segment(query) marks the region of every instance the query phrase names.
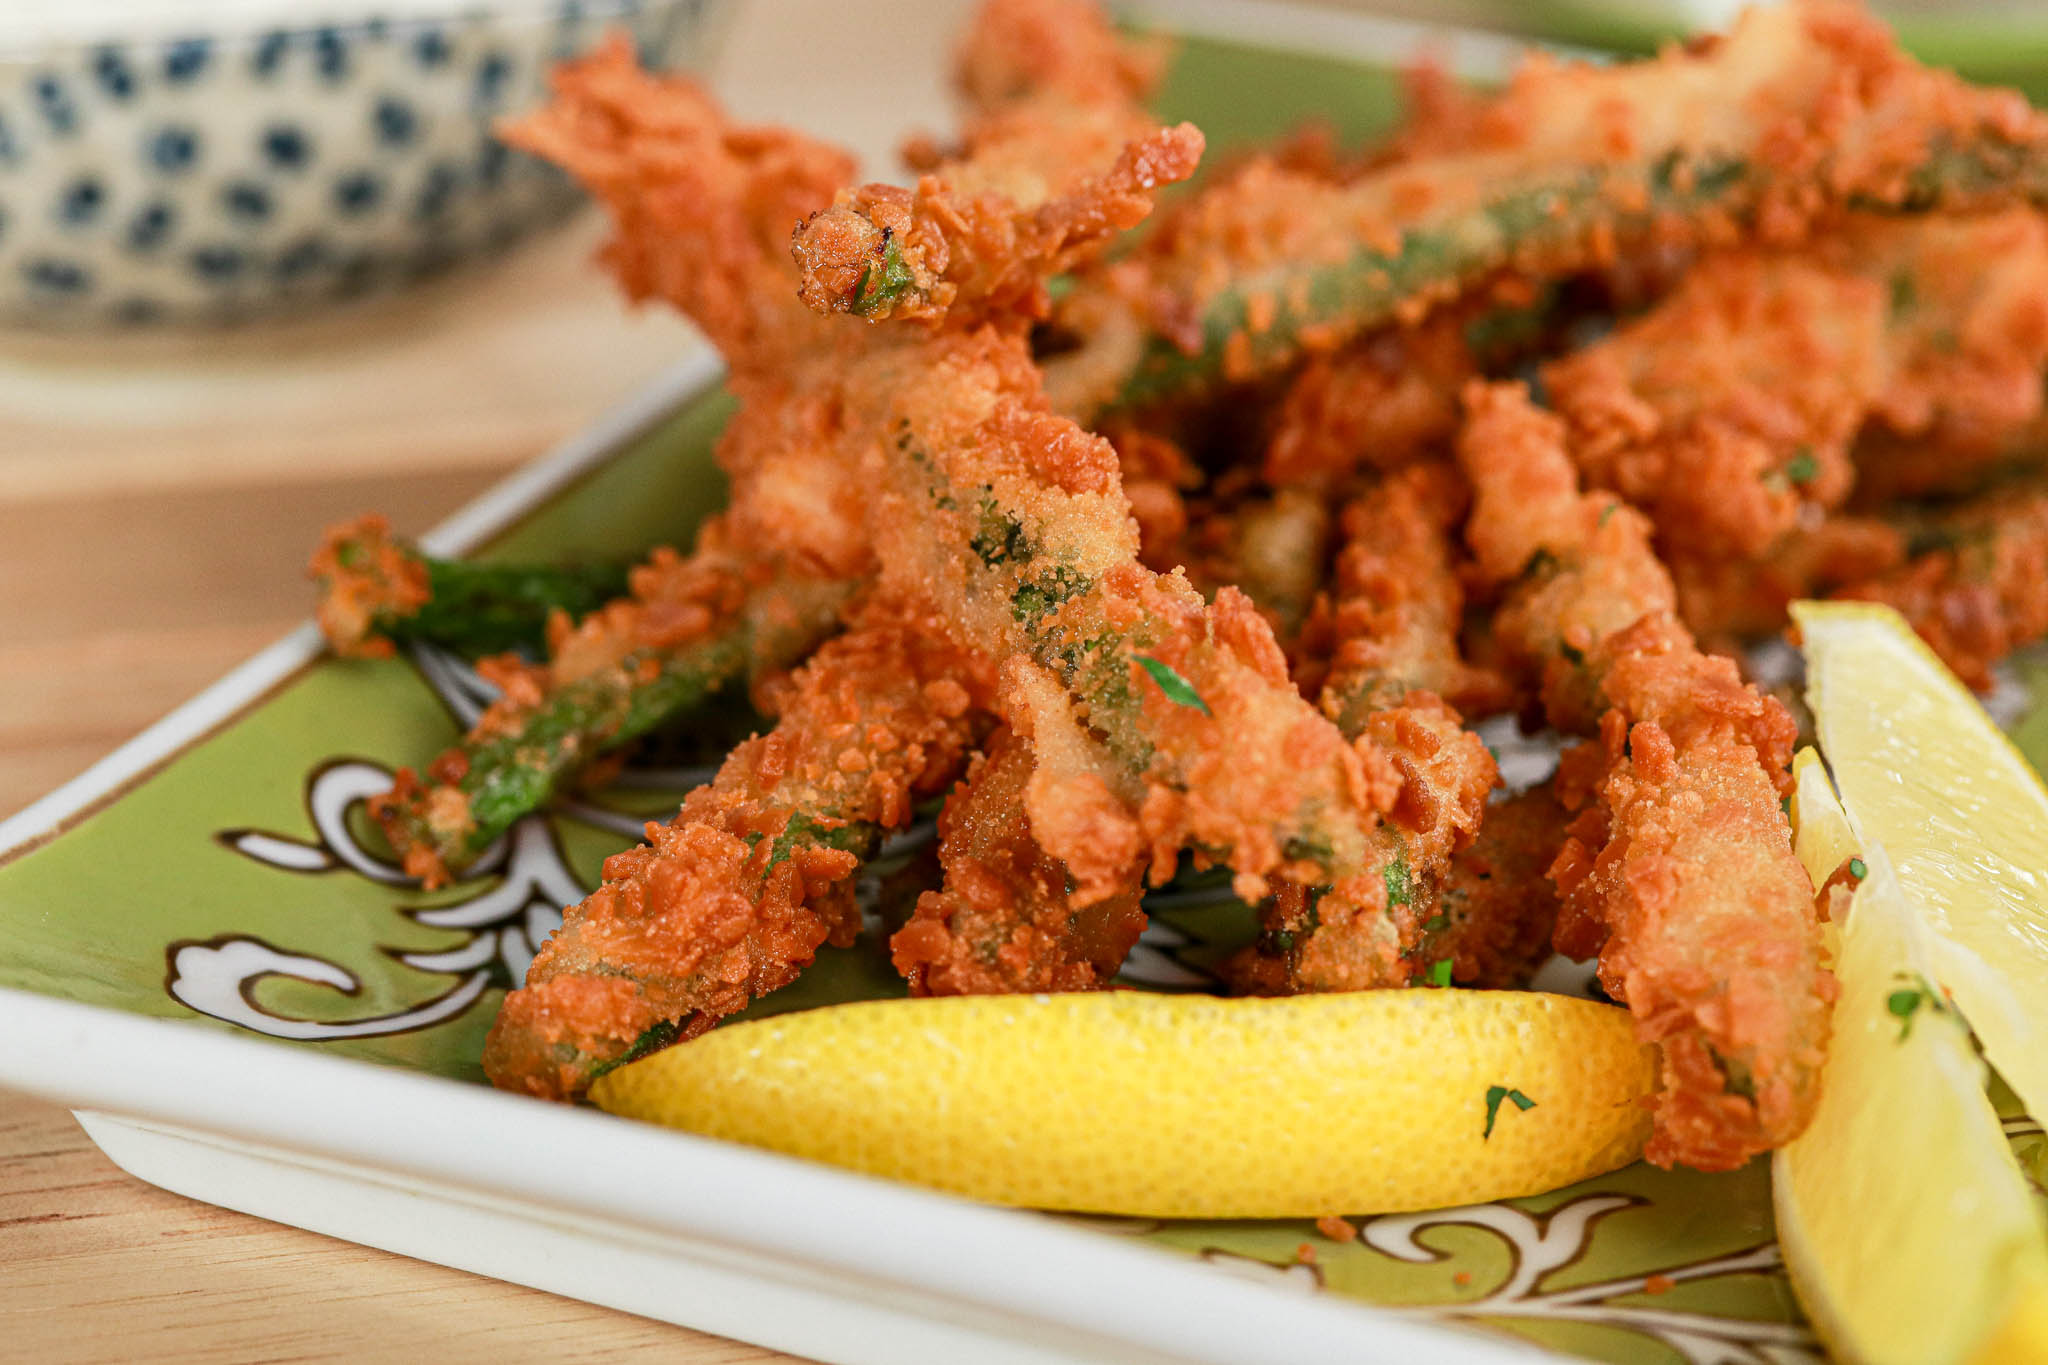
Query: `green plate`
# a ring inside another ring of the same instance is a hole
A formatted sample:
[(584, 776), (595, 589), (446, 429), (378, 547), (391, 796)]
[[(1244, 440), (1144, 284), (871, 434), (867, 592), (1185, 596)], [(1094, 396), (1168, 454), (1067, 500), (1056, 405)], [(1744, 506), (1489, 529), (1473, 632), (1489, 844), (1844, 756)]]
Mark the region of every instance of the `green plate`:
[[(629, 771), (627, 784), (526, 819), (464, 881), (431, 894), (405, 882), (367, 828), (360, 805), (401, 764), (416, 764), (454, 738), (483, 700), (477, 680), (455, 660), (428, 653), (382, 663), (330, 661), (302, 631), (65, 791), (1, 826), (0, 927), (0, 987), (199, 1026), (132, 1035), (152, 1040), (125, 1081), (64, 1070), (65, 1057), (93, 1052), (97, 1013), (60, 1055), (46, 1039), (10, 1047), (0, 1079), (103, 1108), (239, 1132), (251, 1140), (339, 1156), (314, 1127), (346, 1127), (340, 1108), (293, 1128), (257, 1095), (209, 1120), (144, 1081), (218, 1054), (246, 1075), (367, 1078), (365, 1063), (444, 1079), (403, 1101), (427, 1130), (430, 1112), (487, 1114), (505, 1133), (571, 1131), (589, 1152), (636, 1126), (493, 1095), (485, 1106), (477, 1053), (501, 993), (641, 820), (673, 808), (688, 773)], [(1037, 1215), (976, 1210), (983, 1248), (1006, 1265), (981, 1303), (1055, 1319), (1080, 1316), (1077, 1258), (1106, 1238), (1177, 1254), (1111, 1260), (1132, 1291), (1115, 1322), (1089, 1325), (1103, 1339), (1170, 1358), (1232, 1358), (1221, 1316), (1195, 1341), (1184, 1330), (1203, 1304), (1237, 1305), (1215, 1274), (1189, 1275), (1195, 1261), (1259, 1285), (1260, 1341), (1278, 1350), (1347, 1340), (1369, 1354), (1415, 1318), (1478, 1326), (1484, 1334), (1435, 1339), (1443, 1358), (1485, 1359), (1488, 1334), (1606, 1362), (1786, 1362), (1818, 1358), (1777, 1259), (1765, 1163), (1720, 1177), (1637, 1166), (1542, 1197), (1364, 1220), (1358, 1241), (1332, 1243), (1306, 1222), (1171, 1222), (1062, 1218), (1069, 1249), (1050, 1261), (1036, 1252), (1049, 1226)], [(731, 407), (701, 358), (632, 410), (496, 493), (440, 533), (440, 546), (506, 559), (611, 555), (685, 538), (722, 495), (708, 449)], [(1392, 74), (1351, 61), (1190, 39), (1162, 101), (1165, 114), (1197, 120), (1220, 144), (1273, 134), (1307, 113), (1329, 118), (1350, 136), (1383, 126), (1395, 107)], [(601, 1293), (477, 1253), (468, 1257), (340, 1216), (317, 1217), (284, 1198), (238, 1201), (196, 1176), (177, 1187), (344, 1234), (833, 1358), (867, 1358), (836, 1336)], [(1145, 989), (1200, 989), (1224, 944), (1245, 931), (1243, 907), (1196, 895), (1162, 903), (1126, 977)], [(827, 949), (799, 984), (759, 1004), (756, 1014), (901, 992), (877, 934), (846, 951)], [(955, 1202), (805, 1167), (824, 1204), (818, 1211), (882, 1208), (870, 1270), (924, 1218)], [(721, 1160), (710, 1143), (661, 1133), (678, 1181)], [(1346, 1301), (1392, 1308), (1330, 1337), (1323, 1305)], [(2039, 1168), (2043, 1139), (2006, 1098), (2007, 1125), (2031, 1172)], [(2048, 735), (2048, 711), (2024, 705), (2018, 731), (2034, 748)], [(18, 996), (0, 999), (0, 1022), (42, 1017)], [(223, 1052), (200, 1029), (267, 1041)], [(356, 1063), (343, 1073), (300, 1064), (311, 1052)], [(344, 1078), (315, 1093), (372, 1095)], [(1137, 1293), (1162, 1264), (1181, 1277)], [(702, 1234), (701, 1210), (669, 1229)], [(1195, 1284), (1191, 1307), (1172, 1302), (1182, 1280)]]

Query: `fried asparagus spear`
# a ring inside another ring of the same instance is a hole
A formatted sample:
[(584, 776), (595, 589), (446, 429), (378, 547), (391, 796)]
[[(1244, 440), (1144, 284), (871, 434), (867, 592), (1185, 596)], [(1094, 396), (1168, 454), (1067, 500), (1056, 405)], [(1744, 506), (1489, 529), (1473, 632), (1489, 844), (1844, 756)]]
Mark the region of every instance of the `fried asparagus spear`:
[(548, 1098), (569, 1099), (620, 1060), (700, 1032), (756, 997), (791, 981), (824, 943), (850, 944), (859, 922), (850, 877), (887, 831), (907, 824), (917, 800), (942, 790), (959, 774), (986, 726), (994, 675), (986, 661), (957, 651), (927, 614), (881, 601), (864, 608), (844, 634), (826, 643), (795, 676), (775, 730), (736, 747), (711, 783), (690, 793), (675, 821), (649, 827), (650, 842), (607, 859), (603, 884), (568, 914), (535, 959), (524, 986), (507, 996), (485, 1045), (484, 1068), (496, 1085)]
[[(924, 338), (878, 351), (847, 375), (847, 401), (872, 433), (864, 462), (880, 471), (875, 528), (884, 581), (923, 591), (962, 641), (1027, 661), (1054, 678), (1117, 765), (1116, 795), (1136, 810), (1124, 820), (1152, 848), (1155, 875), (1167, 875), (1180, 848), (1193, 845), (1237, 871), (1245, 887), (1262, 891), (1267, 876), (1298, 874), (1321, 880), (1359, 870), (1376, 797), (1389, 800), (1398, 780), (1389, 761), (1356, 750), (1295, 694), (1270, 628), (1244, 595), (1226, 587), (1210, 605), (1184, 579), (1143, 569), (1109, 444), (1046, 410), (1023, 337), (982, 330)], [(1086, 853), (1039, 832), (1049, 851), (1074, 866)]]
[(1082, 904), (1070, 892), (1068, 866), (1048, 854), (1033, 835), (1025, 798), (1038, 763), (1032, 736), (1007, 726), (997, 729), (938, 819), (943, 887), (921, 895), (909, 922), (891, 937), (892, 959), (916, 996), (1092, 990), (1110, 983), (1147, 923), (1136, 878), (1116, 892)]
[(713, 695), (736, 685), (752, 686), (767, 710), (775, 703), (763, 688), (795, 666), (835, 630), (850, 591), (842, 581), (794, 576), (758, 559), (723, 553), (715, 526), (688, 560), (664, 550), (634, 571), (635, 595), (608, 603), (574, 630), (557, 632), (551, 662), (541, 666), (500, 660), (490, 673), (502, 694), (464, 738), (426, 765), (426, 777), (402, 767), (390, 790), (369, 805), (408, 873), (432, 888), (450, 879), (523, 816), (540, 809), (601, 755), (695, 710)]
[(522, 817), (543, 807), (596, 759), (701, 707), (710, 697), (738, 684), (769, 686), (835, 629), (850, 588), (833, 580), (801, 577), (729, 553), (715, 523), (689, 560), (664, 547), (631, 571), (615, 566), (589, 570), (477, 565), (428, 557), (391, 539), (384, 519), (372, 515), (332, 529), (313, 558), (312, 571), (324, 584), (319, 620), (338, 653), (368, 657), (388, 655), (395, 642), (423, 639), (474, 654), (517, 648), (554, 655), (545, 666), (511, 655), (483, 660), (479, 669), (502, 693), (469, 734), (426, 766), (426, 777), (407, 766), (369, 806), (408, 873), (431, 889), (448, 881)]
[(1655, 1162), (1724, 1170), (1797, 1135), (1813, 1110), (1827, 1036), (1832, 979), (1824, 970), (1811, 886), (1794, 855), (1780, 801), (1796, 731), (1782, 705), (1743, 683), (1730, 660), (1701, 653), (1673, 612), (1672, 582), (1650, 550), (1647, 521), (1606, 493), (1581, 493), (1561, 420), (1532, 406), (1520, 384), (1473, 385), (1457, 456), (1475, 491), (1466, 535), (1484, 575), (1508, 594), (1494, 628), (1506, 656), (1540, 687), (1551, 721), (1565, 731), (1599, 736), (1567, 754), (1557, 782), (1560, 799), (1579, 815), (1551, 871), (1562, 898), (1556, 946), (1577, 957), (1599, 953), (1601, 983), (1632, 1010), (1642, 1036), (1660, 1048), (1662, 1081), (1647, 1156)]
[(1596, 69), (1533, 58), (1505, 92), (1469, 119), (1470, 137), (1394, 160), (1345, 183), (1258, 163), (1201, 195), (1129, 260), (1093, 274), (1059, 305), (1060, 330), (1082, 344), (1048, 361), (1048, 389), (1060, 409), (1087, 418), (1249, 379), (1388, 323), (1405, 322), (1505, 271), (1545, 280), (1601, 265), (1642, 243), (1797, 240), (1814, 223), (1848, 206), (1907, 212), (2048, 199), (2048, 122), (2014, 92), (1978, 90), (1913, 62), (1862, 8), (1832, 0), (1798, 0), (1747, 12), (1731, 32), (1646, 61)]
[(627, 590), (628, 570), (621, 564), (562, 565), (484, 564), (431, 556), (392, 537), (385, 518), (369, 515), (329, 528), (307, 568), (322, 590), (315, 615), (332, 649), (344, 657), (389, 657), (395, 646), (422, 640), (474, 657), (513, 649), (537, 653), (545, 647), (549, 621), (558, 611), (573, 621)]
[(1506, 699), (1503, 680), (1465, 663), (1458, 648), (1464, 600), (1452, 547), (1466, 496), (1457, 472), (1442, 464), (1422, 464), (1399, 471), (1347, 506), (1332, 599), (1313, 628), (1328, 637), (1329, 665), (1320, 685), (1320, 708), (1347, 737), (1362, 737), (1396, 767), (1400, 795), (1367, 837), (1376, 878), (1362, 881), (1366, 895), (1290, 887), (1262, 906), (1260, 941), (1231, 962), (1226, 973), (1240, 990), (1264, 993), (1353, 990), (1405, 984), (1425, 974), (1442, 953), (1427, 926), (1436, 924), (1453, 861), (1473, 841), (1499, 773), (1482, 740), (1464, 729), (1458, 705), (1494, 710)]

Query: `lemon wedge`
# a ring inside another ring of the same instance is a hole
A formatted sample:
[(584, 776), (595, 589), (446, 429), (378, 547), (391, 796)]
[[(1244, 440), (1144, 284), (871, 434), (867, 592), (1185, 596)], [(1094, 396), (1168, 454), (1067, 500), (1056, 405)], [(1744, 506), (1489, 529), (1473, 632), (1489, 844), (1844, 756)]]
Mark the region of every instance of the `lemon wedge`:
[(1281, 999), (1228, 999), (1124, 993), (867, 1001), (729, 1025), (611, 1072), (592, 1087), (593, 1100), (612, 1112), (1007, 1205), (1159, 1217), (1287, 1217), (1412, 1210), (1539, 1193), (1631, 1162), (1645, 1140), (1656, 1064), (1624, 1011), (1589, 1001), (1525, 992), (1409, 990)]
[(1893, 610), (1877, 605), (1798, 603), (1792, 611), (1804, 639), (1808, 695), (1820, 741), (1850, 825), (1865, 848), (1880, 846), (1895, 868), (1901, 892), (1929, 931), (1936, 979), (1953, 996), (1991, 1061), (2034, 1116), (2048, 1115), (2048, 794), (2039, 777), (1968, 692)]
[[(1816, 1327), (1838, 1356), (1867, 1365), (1986, 1365), (2048, 1359), (2048, 1247), (2027, 1187), (1984, 1089), (1984, 1074), (1961, 1018), (1936, 986), (1931, 937), (1911, 912), (1884, 849), (1867, 846), (1860, 854), (1866, 875), (1857, 890), (1835, 964), (1841, 987), (1820, 1104), (1807, 1131), (1773, 1157), (1773, 1192), (1780, 1242), (1796, 1289)], [(1792, 813), (1802, 841), (1848, 825), (1816, 764), (1799, 774)]]
[[(1962, 951), (1936, 931), (1963, 916), (2001, 914), (2001, 893), (1973, 882), (1997, 881), (2020, 853), (1996, 829), (1969, 866), (1945, 862), (1923, 847), (1942, 823), (1929, 809), (1913, 818), (1895, 803), (1927, 797), (1917, 742), (2003, 756), (2003, 739), (1948, 674), (1889, 613), (1801, 606), (1810, 697), (1843, 803), (1810, 750), (1794, 758), (1793, 842), (1815, 883), (1824, 882), (1852, 854), (1863, 876), (1838, 939), (1834, 970), (1842, 984), (1818, 1108), (1807, 1131), (1772, 1157), (1772, 1188), (1786, 1265), (1807, 1313), (1840, 1358), (1872, 1364), (1982, 1365), (2048, 1359), (2048, 1237), (1990, 1100), (1964, 1017), (1945, 991), (1947, 965)], [(1939, 870), (1951, 915), (1937, 922), (1873, 829), (1882, 829), (1918, 853), (1917, 868)], [(1981, 784), (2016, 778), (1989, 760), (1971, 777), (1934, 762), (1961, 802), (1978, 803)], [(1901, 776), (1889, 781), (1869, 753), (1880, 744)]]

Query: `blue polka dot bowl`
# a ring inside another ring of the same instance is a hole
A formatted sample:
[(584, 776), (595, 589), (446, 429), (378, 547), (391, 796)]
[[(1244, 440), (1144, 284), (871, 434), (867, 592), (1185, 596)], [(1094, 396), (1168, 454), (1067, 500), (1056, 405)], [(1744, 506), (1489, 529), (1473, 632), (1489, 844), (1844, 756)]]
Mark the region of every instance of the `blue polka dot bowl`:
[[(500, 249), (572, 210), (580, 198), (565, 176), (495, 140), (492, 121), (540, 101), (550, 65), (586, 50), (613, 28), (630, 33), (646, 64), (675, 69), (700, 63), (713, 41), (725, 0), (386, 0), (374, 9), (360, 0), (351, 19), (297, 0), (151, 0), (141, 22), (102, 22), (118, 38), (93, 31), (94, 3), (71, 6), (54, 35), (30, 42), (27, 21), (0, 16), (0, 322), (47, 326), (233, 321), (393, 287)], [(116, 20), (138, 0), (96, 0)], [(212, 28), (184, 16), (198, 8), (212, 15)]]

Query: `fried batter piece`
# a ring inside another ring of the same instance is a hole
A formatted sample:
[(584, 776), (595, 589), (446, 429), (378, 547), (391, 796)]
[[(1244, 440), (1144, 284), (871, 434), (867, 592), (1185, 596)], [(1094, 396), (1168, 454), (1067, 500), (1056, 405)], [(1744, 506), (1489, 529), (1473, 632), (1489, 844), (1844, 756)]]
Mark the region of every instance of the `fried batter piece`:
[(484, 1067), (494, 1084), (547, 1098), (570, 1099), (610, 1066), (636, 1053), (697, 1033), (796, 976), (824, 942), (849, 944), (859, 924), (850, 877), (886, 831), (908, 824), (915, 801), (945, 789), (959, 774), (988, 724), (996, 677), (987, 658), (958, 650), (928, 613), (877, 601), (861, 611), (846, 634), (826, 643), (796, 675), (775, 730), (736, 747), (711, 783), (690, 793), (674, 821), (647, 826), (649, 843), (608, 858), (601, 887), (575, 907), (535, 958), (524, 987), (507, 995), (485, 1046)]
[(391, 537), (388, 519), (372, 514), (329, 527), (310, 560), (307, 572), (322, 585), (315, 618), (331, 649), (341, 657), (369, 658), (390, 657), (395, 647), (379, 622), (413, 615), (431, 599), (428, 568), (418, 555), (412, 554)]
[(1192, 519), (1187, 496), (1202, 486), (1205, 476), (1176, 442), (1161, 434), (1126, 424), (1112, 427), (1102, 433), (1115, 447), (1123, 490), (1138, 528), (1140, 561), (1148, 567), (1165, 574), (1189, 563), (1193, 554), (1189, 541)]
[(1263, 474), (1272, 485), (1328, 489), (1361, 469), (1391, 470), (1447, 449), (1459, 421), (1458, 392), (1478, 372), (1460, 319), (1443, 313), (1413, 328), (1388, 331), (1333, 355), (1309, 357), (1291, 380), (1275, 411), (1264, 455)]
[(1605, 493), (1580, 494), (1562, 420), (1534, 407), (1520, 384), (1471, 386), (1457, 456), (1476, 494), (1467, 533), (1484, 572), (1509, 592), (1495, 631), (1524, 670), (1539, 675), (1550, 719), (1562, 729), (1600, 738), (1569, 753), (1556, 785), (1564, 806), (1580, 812), (1551, 871), (1561, 897), (1556, 946), (1577, 957), (1599, 952), (1601, 983), (1632, 1010), (1642, 1036), (1661, 1050), (1662, 1080), (1647, 1157), (1656, 1162), (1725, 1170), (1798, 1134), (1816, 1102), (1834, 982), (1824, 968), (1811, 886), (1793, 853), (1780, 797), (1786, 785), (1795, 725), (1780, 704), (1743, 683), (1731, 661), (1701, 653), (1673, 612), (1671, 582), (1651, 553), (1646, 521)]
[(1350, 730), (1363, 711), (1399, 704), (1411, 692), (1431, 692), (1465, 713), (1486, 715), (1504, 708), (1511, 696), (1504, 678), (1463, 658), (1459, 639), (1466, 605), (1459, 538), (1470, 497), (1462, 477), (1449, 463), (1429, 463), (1390, 474), (1374, 490), (1349, 502), (1341, 514), (1345, 541), (1337, 562), (1328, 620), (1334, 643), (1323, 695), (1339, 726)]
[[(1181, 566), (1207, 599), (1229, 584), (1246, 593), (1272, 625), (1277, 639), (1290, 646), (1307, 620), (1325, 580), (1334, 526), (1329, 501), (1304, 488), (1283, 488), (1267, 493), (1247, 493), (1240, 487), (1233, 496), (1205, 500), (1192, 507)], [(1141, 557), (1149, 566), (1158, 567), (1141, 550)]]
[(1909, 539), (1897, 526), (1878, 518), (1835, 513), (1810, 530), (1794, 529), (1758, 560), (1746, 561), (1670, 552), (1665, 557), (1675, 586), (1679, 615), (1702, 645), (1714, 652), (1738, 656), (1744, 643), (1784, 631), (1792, 601), (1826, 595), (1887, 573), (1905, 560)]
[(1570, 819), (1550, 784), (1546, 783), (1489, 806), (1474, 842), (1453, 856), (1432, 915), (1424, 919), (1411, 959), (1426, 966), (1448, 959), (1450, 980), (1459, 985), (1485, 989), (1522, 987), (1550, 954), (1559, 901), (1547, 872), (1566, 841)]
[(1709, 254), (1651, 311), (1601, 342), (1544, 367), (1545, 393), (1570, 425), (1572, 448), (1589, 483), (1618, 491), (1651, 514), (1664, 546), (1697, 557), (1755, 559), (1847, 497), (1852, 483), (1851, 444), (1868, 422), (1959, 449), (1997, 449), (2041, 414), (2043, 366), (2048, 366), (2048, 224), (2029, 209), (1964, 218), (1854, 216), (1802, 253), (1741, 251)]
[(1570, 426), (1572, 451), (1589, 486), (1612, 489), (1649, 514), (1668, 547), (1700, 557), (1755, 559), (1796, 527), (1803, 512), (1839, 507), (1853, 482), (1848, 449), (1884, 381), (1885, 291), (1880, 281), (1834, 271), (1804, 255), (1739, 252), (1713, 255), (1689, 272), (1672, 295), (1604, 341), (1543, 367), (1544, 392)]
[(1917, 439), (1901, 438), (1877, 426), (1867, 430), (1854, 451), (1857, 480), (1850, 507), (1860, 513), (1881, 517), (1903, 500), (1950, 499), (1973, 496), (2039, 468), (2048, 458), (2048, 413), (2013, 430), (2004, 440), (1975, 444), (1943, 439), (1941, 433)]
[(1912, 532), (1913, 558), (1903, 566), (1842, 588), (1836, 596), (1885, 603), (1894, 607), (1962, 680), (1981, 692), (1993, 686), (1992, 667), (2013, 652), (2048, 636), (2048, 491), (2037, 482), (1995, 491), (1924, 520)]

